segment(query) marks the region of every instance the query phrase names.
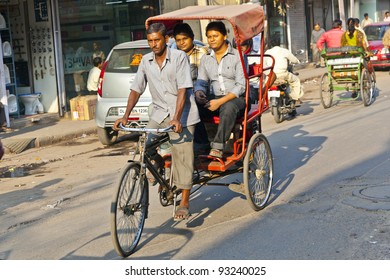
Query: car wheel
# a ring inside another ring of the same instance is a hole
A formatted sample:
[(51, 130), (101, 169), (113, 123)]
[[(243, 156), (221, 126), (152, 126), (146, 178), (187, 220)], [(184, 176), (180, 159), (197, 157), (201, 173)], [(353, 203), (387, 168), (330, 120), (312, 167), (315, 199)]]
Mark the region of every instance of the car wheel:
[(116, 142), (116, 141), (118, 137), (118, 131), (115, 131), (111, 128), (105, 128), (97, 127), (97, 134), (100, 142), (104, 145), (111, 145)]

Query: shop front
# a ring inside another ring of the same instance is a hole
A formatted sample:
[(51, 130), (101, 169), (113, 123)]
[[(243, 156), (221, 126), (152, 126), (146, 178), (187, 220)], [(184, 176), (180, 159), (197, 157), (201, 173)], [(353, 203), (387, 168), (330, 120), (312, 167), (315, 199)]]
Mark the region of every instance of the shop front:
[(86, 87), (89, 70), (93, 67), (93, 58), (99, 56), (104, 60), (113, 46), (119, 43), (141, 39), (145, 38), (145, 30), (144, 23), (146, 18), (152, 16), (159, 14), (160, 9), (158, 0), (135, 1), (112, 1), (90, 0), (78, 1), (58, 0), (59, 20), (61, 35), (64, 79), (64, 85), (66, 97), (66, 104), (69, 105), (69, 100), (74, 97), (80, 95), (87, 95), (88, 91)]
[[(8, 65), (11, 71), (12, 82), (5, 84), (4, 97), (11, 95), (15, 97), (12, 102), (16, 102), (16, 110), (7, 113), (15, 117), (40, 112), (27, 110), (22, 95), (35, 95), (42, 106), (45, 113), (59, 113), (62, 117), (70, 108), (70, 99), (76, 96), (89, 94), (86, 85), (89, 71), (93, 66), (93, 58), (98, 55), (104, 59), (114, 45), (127, 41), (142, 39), (146, 37), (144, 24), (146, 18), (160, 13), (160, 0), (154, 0), (35, 0), (14, 0), (10, 1), (0, 1), (0, 11), (6, 23), (3, 28), (0, 26), (1, 37), (8, 41), (12, 49), (12, 56), (3, 58), (4, 63)], [(4, 100), (6, 104), (8, 110), (8, 100)]]

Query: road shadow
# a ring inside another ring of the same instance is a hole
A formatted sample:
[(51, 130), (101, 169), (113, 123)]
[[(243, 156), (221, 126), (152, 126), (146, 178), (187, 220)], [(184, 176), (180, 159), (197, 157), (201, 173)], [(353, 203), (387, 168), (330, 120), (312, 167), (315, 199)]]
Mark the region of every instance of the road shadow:
[(274, 175), (273, 182), (273, 189), (268, 204), (270, 204), (278, 198), (290, 184), (294, 180), (295, 176), (294, 171), (307, 164), (312, 157), (321, 150), (323, 145), (327, 138), (324, 136), (315, 136), (311, 135), (306, 131), (302, 129), (303, 125), (298, 125), (285, 130), (277, 131), (267, 137), (270, 143), (273, 156)]

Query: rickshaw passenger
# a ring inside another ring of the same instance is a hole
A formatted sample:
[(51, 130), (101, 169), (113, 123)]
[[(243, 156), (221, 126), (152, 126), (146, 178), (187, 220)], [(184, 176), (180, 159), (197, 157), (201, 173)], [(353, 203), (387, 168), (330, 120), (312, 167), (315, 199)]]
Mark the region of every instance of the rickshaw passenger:
[[(211, 143), (211, 149), (209, 155), (218, 158), (222, 158), (226, 142), (228, 141), (232, 130), (238, 117), (242, 117), (245, 111), (246, 103), (244, 95), (245, 91), (245, 78), (238, 53), (227, 40), (227, 31), (223, 22), (219, 21), (211, 21), (206, 28), (206, 35), (210, 49), (210, 52), (202, 57), (199, 69), (197, 82), (195, 88), (195, 94), (201, 118), (207, 119), (213, 116), (219, 115), (220, 120), (215, 137)], [(210, 83), (212, 94), (206, 95)]]
[(390, 22), (387, 30), (384, 35), (382, 39), (382, 42), (385, 48), (388, 48), (390, 51)]
[[(194, 45), (194, 34), (189, 24), (185, 23), (180, 23), (174, 26), (173, 35), (175, 39), (177, 48), (185, 52), (190, 61), (191, 73), (191, 78), (195, 86), (198, 74), (198, 70), (202, 56), (206, 54), (209, 50), (205, 47)], [(204, 122), (198, 122), (195, 127), (194, 138), (194, 149), (196, 153), (203, 154), (208, 153), (210, 144), (207, 137), (207, 132), (203, 123)]]
[(354, 18), (354, 22), (355, 26), (356, 29), (363, 33), (364, 39), (364, 41), (368, 48), (368, 46), (369, 45), (367, 37), (364, 30), (361, 28), (360, 24), (360, 20), (358, 18)]
[[(348, 30), (344, 32), (344, 33), (341, 39), (341, 47), (348, 46), (353, 46), (362, 48), (364, 51), (364, 55), (363, 64), (364, 66), (368, 71), (370, 73), (374, 72), (372, 66), (370, 62), (370, 52), (364, 38), (364, 34), (356, 28), (356, 21), (354, 18), (350, 18), (347, 20), (348, 26)], [(353, 90), (351, 96), (352, 98), (356, 98), (357, 94), (356, 90)], [(353, 86), (355, 86), (355, 83), (353, 83)]]
[[(176, 210), (174, 219), (179, 220), (186, 219), (190, 215), (189, 208), (189, 197), (192, 186), (192, 180), (194, 168), (193, 139), (193, 135), (196, 123), (200, 121), (198, 112), (193, 95), (193, 84), (191, 78), (189, 61), (185, 54), (181, 51), (167, 47), (168, 38), (166, 28), (162, 23), (152, 23), (147, 30), (147, 40), (152, 52), (143, 56), (133, 83), (132, 83), (125, 114), (121, 119), (116, 120), (114, 127), (115, 130), (119, 130), (119, 124), (126, 125), (131, 111), (148, 84), (152, 99), (153, 108), (147, 128), (164, 128), (170, 125), (174, 125), (174, 132), (169, 132), (170, 141), (172, 145), (172, 156), (174, 164), (173, 173), (173, 183), (178, 188), (182, 190), (182, 197), (180, 204)], [(158, 152), (154, 152), (155, 162), (161, 166), (161, 159), (159, 160)], [(152, 140), (153, 134), (148, 135), (148, 142)]]
[(342, 36), (344, 32), (341, 28), (342, 28), (342, 21), (338, 19), (334, 20), (332, 25), (332, 29), (323, 33), (317, 42), (317, 48), (318, 48), (320, 52), (324, 49), (326, 43), (326, 48), (335, 48), (340, 47), (341, 39)]
[(350, 18), (347, 22), (348, 22), (348, 30), (344, 32), (342, 37), (341, 38), (341, 44), (340, 42), (341, 47), (346, 46), (355, 46), (363, 48), (366, 53), (368, 54), (369, 52), (368, 47), (364, 39), (364, 34), (355, 27), (355, 20), (354, 18)]

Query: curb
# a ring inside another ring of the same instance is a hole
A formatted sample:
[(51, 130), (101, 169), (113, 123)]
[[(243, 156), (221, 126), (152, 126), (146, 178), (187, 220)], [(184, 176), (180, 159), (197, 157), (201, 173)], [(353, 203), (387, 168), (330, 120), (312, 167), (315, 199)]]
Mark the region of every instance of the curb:
[(34, 147), (42, 147), (47, 146), (61, 142), (81, 137), (84, 135), (90, 135), (97, 134), (97, 128), (95, 127), (91, 127), (93, 128), (88, 128), (79, 130), (71, 133), (61, 134), (53, 136), (45, 136), (36, 138), (34, 142)]
[[(97, 133), (97, 129), (98, 128), (95, 127), (91, 128), (81, 129), (72, 133), (68, 133), (52, 136), (48, 136), (38, 137), (27, 146), (26, 149), (43, 147), (48, 146), (62, 142), (82, 137), (84, 135), (96, 135)], [(6, 154), (13, 154), (13, 152), (3, 144), (3, 147)]]

